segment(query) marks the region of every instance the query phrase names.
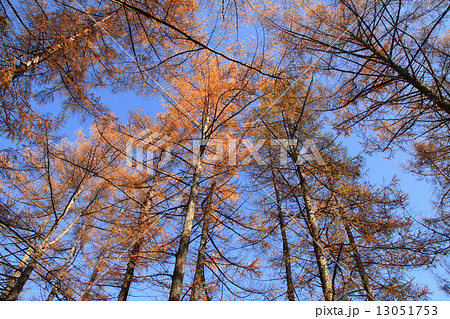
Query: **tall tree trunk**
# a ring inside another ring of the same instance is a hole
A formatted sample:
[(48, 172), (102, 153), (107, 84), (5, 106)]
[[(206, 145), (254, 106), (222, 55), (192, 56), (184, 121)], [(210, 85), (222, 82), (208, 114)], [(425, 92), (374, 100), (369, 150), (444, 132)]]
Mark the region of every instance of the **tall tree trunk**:
[(11, 288), (9, 292), (5, 297), (5, 298), (0, 300), (10, 301), (14, 301), (17, 300), (21, 291), (22, 291), (25, 284), (28, 280), (31, 274), (35, 268), (43, 252), (44, 251), (40, 250), (32, 255), (31, 260), (21, 273), (19, 277), (15, 283), (14, 287)]
[[(10, 288), (8, 293), (3, 297), (0, 298), (0, 300), (17, 300), (19, 295), (39, 261), (39, 260), (49, 246), (55, 243), (75, 225), (76, 220), (72, 221), (62, 233), (54, 239), (50, 241), (50, 238), (53, 236), (61, 222), (64, 218), (71, 210), (77, 198), (80, 194), (86, 181), (82, 181), (70, 198), (63, 210), (40, 243), (37, 248), (33, 248), (34, 253), (32, 255), (31, 260), (23, 270), (20, 275), (14, 283), (14, 286)], [(47, 225), (49, 219), (52, 214), (57, 212), (53, 212), (47, 215), (44, 225)], [(41, 226), (43, 232), (46, 228)], [(79, 215), (76, 219), (77, 219), (81, 216)]]
[(198, 192), (198, 188), (202, 171), (202, 158), (205, 147), (203, 144), (200, 148), (200, 153), (197, 159), (191, 188), (187, 206), (185, 218), (181, 235), (179, 247), (176, 256), (176, 260), (174, 270), (172, 277), (172, 282), (169, 299), (171, 301), (179, 301), (181, 298), (182, 288), (184, 276), (188, 250), (194, 217)]
[[(105, 255), (107, 251), (107, 247), (106, 247), (101, 250), (101, 251), (96, 264), (91, 275), (87, 284), (86, 285), (85, 290), (81, 296), (78, 300), (85, 301), (90, 300), (90, 293), (92, 289), (93, 286), (97, 280), (99, 269), (101, 264), (103, 263)], [(109, 239), (108, 242), (109, 244)]]
[(121, 289), (118, 296), (118, 301), (126, 301), (130, 290), (131, 284), (134, 278), (134, 274), (136, 266), (139, 260), (139, 256), (141, 248), (143, 244), (143, 236), (147, 229), (146, 227), (147, 223), (144, 221), (148, 220), (148, 213), (150, 212), (152, 205), (152, 200), (155, 194), (155, 187), (156, 179), (158, 175), (155, 175), (152, 186), (147, 193), (146, 197), (140, 211), (139, 217), (138, 238), (133, 245), (127, 264), (127, 268), (121, 285)]
[[(30, 246), (26, 249), (25, 253), (11, 278), (9, 280), (6, 287), (4, 288), (0, 297), (0, 300), (5, 300), (5, 299), (11, 290), (16, 284), (18, 279), (28, 263), (32, 256), (36, 246), (37, 246), (40, 238), (41, 237), (37, 236)], [(39, 234), (43, 233), (50, 219), (51, 214), (48, 214), (39, 229)]]
[[(196, 206), (199, 184), (203, 168), (203, 156), (206, 149), (206, 144), (201, 144), (199, 150), (194, 167), (193, 179), (190, 190), (182, 232), (181, 234), (179, 248), (176, 254), (176, 258), (174, 270), (172, 277), (171, 290), (170, 289), (169, 301), (180, 301), (182, 290), (189, 243), (191, 235)], [(203, 120), (201, 135), (202, 139), (206, 139), (209, 138), (208, 132), (210, 127), (209, 106), (206, 106), (203, 115), (207, 117)]]
[(374, 293), (367, 274), (366, 270), (362, 261), (361, 255), (359, 254), (358, 247), (356, 243), (349, 223), (345, 215), (345, 211), (335, 193), (333, 193), (333, 197), (338, 207), (339, 217), (342, 221), (349, 241), (349, 248), (352, 254), (355, 264), (357, 270), (360, 276), (361, 281), (364, 289), (367, 295), (367, 299), (370, 301), (375, 301)]
[(46, 300), (48, 301), (52, 301), (56, 295), (60, 290), (60, 286), (63, 279), (63, 278), (67, 272), (67, 269), (74, 255), (84, 233), (87, 223), (87, 221), (85, 220), (81, 229), (73, 245), (72, 246), (63, 266), (62, 267), (56, 280)]
[(128, 296), (130, 287), (134, 277), (134, 273), (137, 263), (139, 259), (139, 255), (141, 247), (143, 241), (141, 236), (134, 244), (127, 264), (127, 267), (124, 278), (122, 282), (121, 288), (120, 292), (118, 296), (118, 301), (126, 301)]
[(356, 267), (361, 279), (364, 288), (367, 294), (367, 299), (370, 301), (375, 301), (374, 294), (367, 274), (360, 255), (350, 227), (347, 221), (343, 220), (347, 235), (350, 245), (350, 249), (354, 258)]
[(217, 182), (213, 181), (210, 187), (207, 197), (203, 206), (203, 221), (201, 237), (199, 246), (195, 273), (191, 290), (190, 301), (197, 301), (199, 297), (199, 293), (200, 287), (204, 281), (204, 270), (206, 247), (210, 218), (212, 203), (212, 198), (214, 191), (216, 183)]
[(22, 273), (30, 259), (33, 253), (34, 249), (33, 247), (28, 247), (24, 255), (17, 266), (15, 271), (8, 281), (6, 287), (4, 288), (0, 297), (0, 300), (5, 300), (8, 295), (17, 282), (18, 279)]
[(326, 301), (330, 301), (334, 300), (333, 292), (333, 288), (332, 281), (330, 275), (326, 256), (325, 255), (325, 251), (321, 242), (320, 234), (318, 224), (316, 218), (314, 209), (312, 207), (312, 201), (311, 199), (308, 185), (306, 181), (306, 177), (302, 170), (297, 165), (297, 171), (300, 181), (300, 185), (302, 190), (305, 206), (309, 229), (310, 234), (313, 240), (313, 246), (320, 277), (323, 294)]
[(285, 272), (287, 288), (287, 295), (289, 301), (295, 301), (295, 293), (292, 276), (290, 249), (288, 240), (286, 232), (286, 226), (283, 214), (283, 211), (281, 207), (281, 199), (278, 188), (277, 186), (273, 169), (272, 170), (273, 184), (275, 192), (277, 205), (277, 216), (280, 226), (280, 231), (282, 239), (282, 243), (283, 261), (285, 268)]

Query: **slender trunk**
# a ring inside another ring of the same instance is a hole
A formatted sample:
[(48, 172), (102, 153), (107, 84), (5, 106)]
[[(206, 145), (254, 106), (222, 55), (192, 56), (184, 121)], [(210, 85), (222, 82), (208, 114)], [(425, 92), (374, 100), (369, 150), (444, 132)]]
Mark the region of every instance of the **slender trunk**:
[(139, 255), (142, 243), (142, 238), (139, 238), (133, 245), (129, 260), (128, 259), (127, 267), (124, 278), (122, 282), (121, 288), (120, 292), (118, 296), (118, 301), (126, 301), (128, 296), (129, 290), (134, 277), (134, 273), (139, 257)]
[(205, 147), (200, 147), (200, 153), (196, 164), (194, 173), (193, 180), (187, 205), (186, 213), (182, 231), (180, 241), (179, 248), (176, 255), (176, 260), (174, 270), (172, 277), (172, 282), (169, 299), (171, 301), (179, 301), (181, 297), (182, 288), (185, 270), (186, 261), (194, 217), (198, 192), (198, 188), (202, 170), (202, 157)]
[(62, 42), (43, 48), (42, 52), (37, 54), (30, 59), (15, 66), (11, 69), (9, 73), (11, 75), (0, 82), (0, 87), (4, 87), (8, 85), (15, 79), (21, 76), (31, 69), (35, 67), (41, 63), (45, 61), (62, 49), (69, 43), (76, 41), (90, 32), (96, 27), (98, 23), (104, 22), (111, 18), (114, 14), (111, 14), (99, 21), (92, 22), (88, 27), (83, 30), (83, 32), (78, 33), (66, 39)]
[[(16, 284), (18, 279), (28, 263), (32, 256), (36, 246), (38, 243), (40, 238), (38, 235), (34, 241), (33, 241), (31, 246), (28, 247), (18, 266), (17, 265), (16, 270), (12, 276), (9, 280), (0, 297), (0, 300), (5, 300), (5, 299), (11, 290)], [(43, 233), (47, 225), (50, 220), (50, 214), (48, 214), (39, 229), (39, 234)]]
[(99, 269), (101, 264), (103, 263), (105, 255), (107, 251), (107, 248), (103, 248), (98, 258), (97, 263), (94, 267), (93, 271), (87, 284), (86, 285), (84, 293), (81, 296), (78, 300), (84, 301), (89, 300), (90, 300), (90, 293), (93, 286), (97, 280)]
[(336, 286), (335, 284), (339, 268), (340, 268), (340, 264), (339, 264), (342, 253), (344, 247), (344, 243), (341, 243), (339, 249), (338, 253), (335, 259), (335, 263), (332, 278), (333, 296), (336, 296)]
[(44, 251), (38, 251), (40, 252), (36, 252), (31, 258), (31, 261), (29, 262), (25, 268), (21, 273), (15, 284), (11, 289), (5, 298), (0, 300), (10, 301), (14, 301), (17, 300), (21, 291), (22, 291), (25, 284), (28, 280), (31, 274), (35, 268), (38, 263), (38, 261), (43, 252)]
[(8, 301), (17, 300), (24, 286), (30, 277), (31, 274), (35, 269), (38, 264), (41, 257), (44, 253), (48, 247), (48, 240), (53, 233), (54, 232), (49, 232), (36, 250), (36, 252), (32, 255), (31, 260), (27, 265), (15, 283), (14, 287), (12, 287), (7, 295), (4, 300)]
[(118, 297), (118, 301), (126, 301), (128, 296), (132, 281), (133, 281), (135, 269), (139, 259), (139, 255), (141, 248), (143, 244), (143, 234), (147, 231), (146, 226), (146, 222), (148, 219), (148, 213), (150, 212), (152, 205), (152, 200), (155, 195), (155, 184), (159, 174), (156, 174), (153, 180), (153, 183), (146, 195), (146, 197), (140, 211), (139, 217), (138, 238), (134, 244), (127, 263), (127, 267)]
[(205, 204), (203, 208), (204, 213), (203, 216), (203, 221), (202, 230), (196, 265), (196, 269), (191, 290), (190, 301), (198, 301), (200, 287), (204, 281), (204, 269), (206, 248), (206, 244), (208, 236), (208, 232), (210, 220), (210, 216), (212, 204), (212, 195), (213, 195), (216, 184), (214, 180), (211, 185), (206, 199), (205, 200)]
[(358, 247), (355, 241), (349, 222), (345, 216), (345, 212), (339, 200), (336, 196), (336, 194), (333, 194), (334, 199), (338, 207), (339, 211), (339, 216), (343, 223), (349, 242), (349, 247), (353, 257), (355, 264), (357, 270), (360, 276), (363, 287), (366, 292), (368, 301), (375, 301), (373, 290), (371, 285), (360, 254), (359, 255)]
[[(82, 182), (71, 196), (67, 204), (61, 213), (56, 219), (54, 224), (50, 228), (45, 236), (37, 247), (33, 249), (34, 253), (31, 258), (32, 259), (23, 270), (20, 275), (6, 294), (0, 298), (0, 300), (17, 300), (18, 297), (28, 279), (38, 263), (40, 258), (44, 253), (48, 247), (60, 240), (74, 225), (76, 220), (72, 221), (66, 229), (56, 238), (50, 241), (50, 238), (53, 236), (61, 222), (69, 212), (73, 206), (77, 197), (79, 196), (83, 188), (84, 182)], [(49, 213), (43, 225), (47, 225), (49, 219), (51, 214)], [(46, 227), (41, 227), (43, 232)]]
[(4, 288), (0, 297), (0, 300), (5, 300), (8, 295), (13, 287), (16, 285), (18, 279), (22, 273), (30, 259), (33, 253), (34, 249), (33, 247), (28, 247), (25, 253), (16, 269), (14, 273), (8, 281), (8, 282), (5, 288)]
[[(176, 258), (174, 270), (172, 277), (172, 283), (169, 297), (169, 301), (180, 301), (183, 286), (183, 282), (188, 250), (197, 201), (198, 189), (203, 168), (203, 158), (206, 148), (206, 144), (201, 143), (198, 154), (194, 154), (196, 157), (194, 168), (193, 180), (191, 185), (182, 232), (181, 234), (179, 248), (176, 254)], [(209, 132), (211, 121), (209, 114), (210, 107), (207, 105), (203, 113), (203, 118), (201, 132), (202, 139), (209, 139)]]
[(283, 211), (281, 207), (281, 199), (272, 169), (273, 183), (276, 197), (277, 205), (277, 217), (280, 225), (280, 229), (282, 240), (283, 261), (285, 268), (285, 272), (287, 288), (287, 295), (289, 301), (295, 301), (295, 293), (292, 276), (291, 260), (290, 253), (290, 249), (288, 240), (286, 232), (286, 226), (283, 214)]
[(347, 235), (350, 245), (350, 249), (354, 258), (356, 267), (361, 279), (364, 288), (367, 294), (367, 299), (370, 301), (375, 301), (374, 294), (367, 274), (360, 255), (356, 244), (350, 227), (346, 220), (343, 220)]
[(81, 229), (73, 245), (72, 246), (63, 266), (62, 267), (56, 281), (51, 290), (46, 300), (48, 301), (52, 301), (56, 295), (60, 290), (60, 286), (62, 281), (64, 277), (67, 272), (67, 269), (74, 255), (83, 235), (87, 224), (85, 220)]
[(330, 301), (334, 300), (332, 282), (328, 266), (327, 259), (325, 255), (325, 251), (321, 242), (319, 227), (316, 218), (315, 213), (312, 207), (312, 201), (310, 195), (309, 188), (306, 181), (306, 177), (302, 170), (297, 165), (297, 172), (300, 180), (300, 184), (302, 191), (304, 200), (308, 223), (310, 233), (313, 240), (313, 246), (320, 277), (323, 294), (326, 301)]

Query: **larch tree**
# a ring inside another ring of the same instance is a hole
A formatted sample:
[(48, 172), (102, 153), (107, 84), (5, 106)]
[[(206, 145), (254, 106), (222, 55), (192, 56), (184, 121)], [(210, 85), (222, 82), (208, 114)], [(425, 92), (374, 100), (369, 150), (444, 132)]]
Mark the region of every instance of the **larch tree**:
[(185, 214), (172, 280), (169, 300), (180, 300), (182, 292), (185, 269), (187, 260), (188, 248), (191, 236), (199, 192), (199, 186), (202, 179), (205, 175), (205, 162), (206, 150), (211, 139), (225, 137), (227, 128), (237, 120), (237, 116), (254, 100), (253, 74), (246, 68), (227, 63), (221, 58), (210, 57), (201, 53), (198, 58), (193, 61), (191, 65), (193, 72), (188, 78), (175, 77), (172, 84), (175, 89), (175, 100), (169, 102), (171, 107), (165, 116), (180, 121), (174, 126), (182, 133), (181, 137), (188, 140), (183, 143), (197, 140), (198, 144), (195, 144), (187, 160), (188, 170), (191, 175), (188, 190), (189, 194), (185, 207)]
[[(4, 154), (7, 165), (2, 168), (2, 178), (4, 185), (9, 185), (8, 189), (3, 189), (2, 196), (7, 206), (12, 219), (29, 220), (30, 227), (24, 235), (8, 223), (2, 224), (6, 236), (5, 249), (10, 250), (8, 246), (12, 245), (16, 247), (11, 257), (18, 258), (18, 263), (13, 260), (13, 274), (3, 288), (2, 299), (7, 300), (16, 300), (33, 272), (41, 267), (45, 270), (50, 271), (43, 260), (60, 252), (62, 239), (72, 234), (76, 225), (82, 223), (88, 215), (96, 213), (101, 210), (101, 200), (107, 193), (107, 183), (103, 180), (96, 178), (96, 174), (106, 169), (110, 169), (111, 162), (105, 160), (108, 152), (114, 152), (114, 148), (104, 148), (96, 144), (90, 144), (81, 138), (78, 142), (72, 145), (67, 141), (63, 141), (58, 146), (49, 135), (49, 131), (44, 131), (35, 142), (31, 142), (19, 152), (13, 151)], [(23, 257), (18, 257), (23, 250)]]
[[(378, 297), (385, 299), (421, 298), (426, 297), (427, 290), (411, 285), (401, 268), (417, 268), (429, 264), (429, 254), (420, 252), (422, 246), (416, 243), (412, 221), (401, 217), (405, 208), (405, 195), (396, 189), (395, 183), (379, 189), (362, 181), (360, 177), (362, 165), (347, 155), (345, 149), (328, 134), (324, 134), (313, 109), (323, 107), (320, 94), (321, 90), (310, 86), (305, 89), (298, 83), (291, 86), (291, 91), (276, 99), (289, 83), (276, 83), (265, 87), (266, 92), (260, 109), (253, 116), (264, 125), (257, 131), (258, 136), (274, 139), (277, 143), (272, 143), (271, 150), (277, 145), (278, 152), (269, 151), (265, 154), (273, 168), (265, 169), (269, 181), (273, 178), (272, 172), (276, 169), (278, 176), (278, 187), (260, 185), (273, 191), (264, 192), (274, 204), (284, 211), (285, 217), (295, 222), (290, 226), (301, 226), (296, 234), (306, 233), (311, 238), (310, 243), (314, 249), (315, 268), (320, 279), (320, 286), (325, 300), (346, 300), (365, 296), (370, 301)], [(291, 214), (292, 206), (280, 205), (278, 197), (298, 205), (297, 212)], [(353, 270), (359, 275), (359, 281), (354, 280)], [(316, 145), (306, 143), (307, 139), (314, 140)], [(377, 273), (376, 279), (368, 274)], [(279, 195), (279, 189), (283, 189), (282, 196)], [(303, 141), (303, 145), (299, 146), (299, 141)], [(293, 255), (299, 254), (295, 250)]]

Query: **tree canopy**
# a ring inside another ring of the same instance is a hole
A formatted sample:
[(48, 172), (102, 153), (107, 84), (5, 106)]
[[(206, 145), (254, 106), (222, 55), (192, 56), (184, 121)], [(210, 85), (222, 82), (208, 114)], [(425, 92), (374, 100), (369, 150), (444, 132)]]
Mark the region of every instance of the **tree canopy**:
[[(7, 0), (0, 2), (0, 134), (5, 142), (0, 150), (0, 300), (347, 300), (428, 300), (435, 291), (414, 277), (419, 269), (438, 279), (443, 293), (450, 293), (450, 278), (448, 273), (450, 178), (450, 87), (448, 77), (450, 70), (449, 5), (447, 1), (355, 0), (322, 1), (310, 0), (262, 1), (58, 0)], [(408, 156), (400, 170), (430, 184), (433, 203), (429, 212), (416, 211), (396, 176), (381, 184), (372, 181), (365, 160), (372, 154)], [(160, 110), (149, 103), (128, 111), (127, 117), (117, 115), (104, 99), (118, 95), (160, 99)], [(346, 144), (349, 136), (360, 144), (364, 152), (352, 155)], [(71, 122), (84, 123), (90, 130), (71, 131)]]

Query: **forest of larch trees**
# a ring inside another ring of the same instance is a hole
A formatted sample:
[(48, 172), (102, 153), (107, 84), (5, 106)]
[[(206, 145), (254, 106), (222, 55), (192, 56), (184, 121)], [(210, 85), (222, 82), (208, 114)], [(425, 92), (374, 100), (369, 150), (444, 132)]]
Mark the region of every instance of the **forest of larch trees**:
[[(0, 300), (365, 300), (429, 300), (435, 291), (415, 278), (421, 272), (438, 283), (437, 291), (450, 295), (449, 249), (450, 197), (450, 3), (445, 0), (210, 0), (0, 0)], [(379, 182), (369, 178), (367, 159), (375, 154), (390, 158), (400, 154), (406, 158), (397, 170), (427, 184), (414, 199), (428, 202), (429, 212), (417, 211), (396, 177)], [(363, 150), (359, 153), (350, 152), (345, 142), (349, 139)], [(119, 99), (123, 109), (118, 112), (104, 101)], [(136, 97), (145, 102), (135, 107), (129, 106)]]

